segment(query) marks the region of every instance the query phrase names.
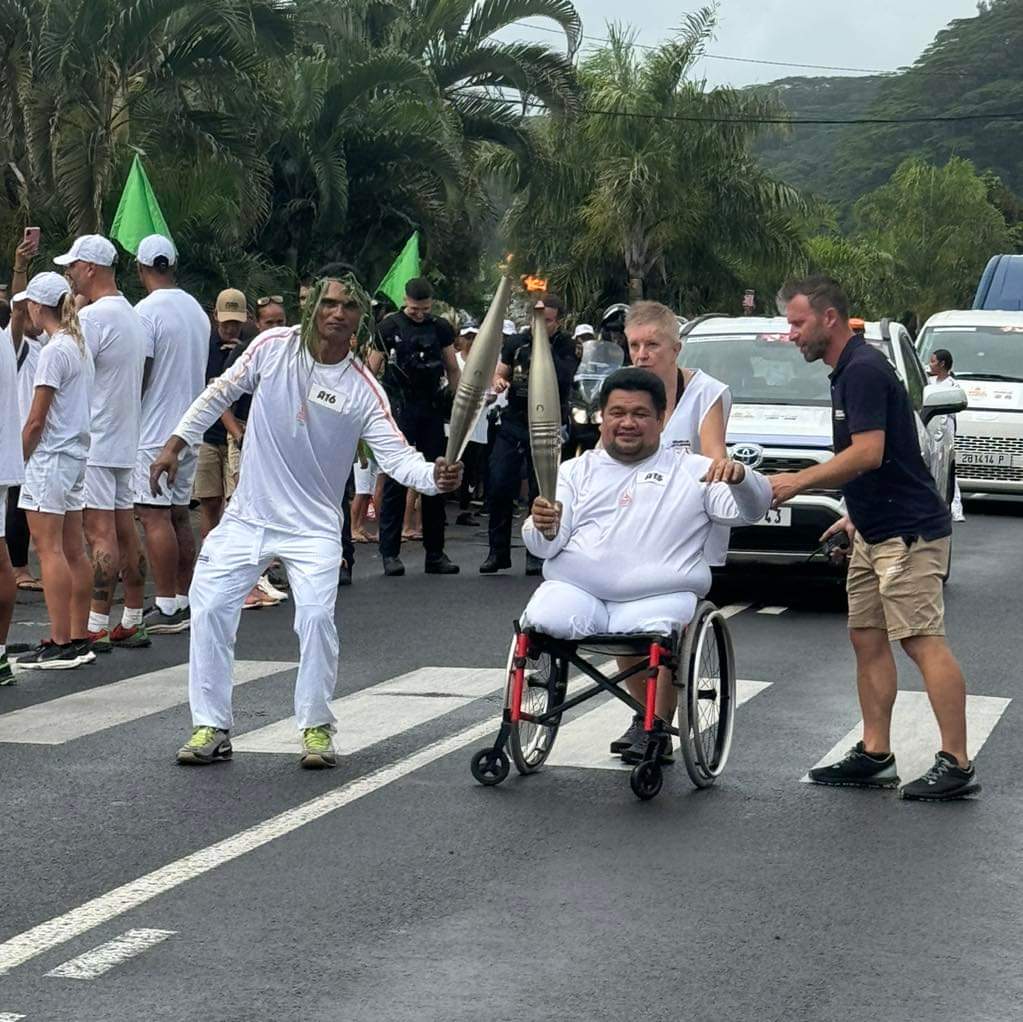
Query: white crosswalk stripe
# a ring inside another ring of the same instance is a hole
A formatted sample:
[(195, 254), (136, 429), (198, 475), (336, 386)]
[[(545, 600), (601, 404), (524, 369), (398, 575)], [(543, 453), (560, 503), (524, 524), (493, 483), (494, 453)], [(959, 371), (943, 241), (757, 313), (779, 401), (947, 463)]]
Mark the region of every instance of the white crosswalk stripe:
[(21, 1014), (6, 1012), (0, 1012), (0, 1022), (18, 1022), (26, 1017), (25, 1015)]
[[(629, 721), (629, 710), (616, 699), (610, 698), (607, 702), (570, 720), (560, 728), (553, 748), (545, 766), (614, 770), (632, 769), (631, 767), (609, 753), (609, 744), (623, 732)], [(768, 688), (771, 683), (739, 679), (736, 686), (736, 704), (737, 708)]]
[[(58, 745), (186, 703), (188, 698), (188, 664), (185, 663), (99, 686), (0, 715), (0, 743)], [(294, 662), (259, 661), (236, 661), (234, 677), (236, 686), (265, 678), (298, 667)]]
[(751, 607), (753, 603), (741, 603), (729, 604), (719, 608), (721, 614), (726, 618), (730, 618), (739, 614)]
[(48, 977), (82, 980), (94, 980), (122, 963), (143, 953), (173, 935), (175, 931), (143, 928), (131, 930), (72, 959), (46, 973)]
[[(331, 706), (338, 720), (339, 733), (335, 741), (337, 752), (342, 755), (350, 755), (464, 706), (503, 687), (506, 675), (503, 668), (487, 669), (439, 667), (425, 667), (332, 701)], [(295, 754), (299, 747), (297, 726), (294, 717), (231, 738), (235, 752)]]
[(784, 606), (765, 606), (758, 608), (757, 613), (763, 615), (778, 616), (786, 612), (788, 608)]
[[(891, 737), (901, 779), (905, 782), (916, 779), (930, 767), (940, 746), (939, 732), (926, 693), (917, 691), (899, 691), (896, 701), (892, 721)], [(971, 695), (967, 699), (967, 719), (968, 753), (972, 759), (978, 754), (1011, 701), (1007, 698)], [(862, 720), (849, 732), (821, 759), (814, 766), (828, 765), (837, 761), (863, 737)], [(808, 775), (804, 775), (800, 780), (809, 783)]]

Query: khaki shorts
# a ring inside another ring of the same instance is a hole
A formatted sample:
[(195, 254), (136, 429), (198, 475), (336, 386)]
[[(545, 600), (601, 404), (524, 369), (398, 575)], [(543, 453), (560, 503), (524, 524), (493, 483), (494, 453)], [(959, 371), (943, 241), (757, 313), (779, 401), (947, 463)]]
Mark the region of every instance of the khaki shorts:
[[(237, 459), (230, 458), (228, 445), (216, 445), (203, 442), (198, 449), (198, 458), (193, 493), (194, 499), (218, 498), (228, 499), (233, 493), (237, 483)], [(232, 469), (232, 459), (235, 463)]]
[(947, 570), (950, 551), (950, 537), (929, 541), (918, 539), (909, 546), (900, 536), (870, 545), (857, 534), (854, 540), (848, 573), (847, 586), (850, 628), (871, 628), (885, 630), (890, 640), (895, 641), (915, 636), (944, 636), (944, 624), (943, 579)]

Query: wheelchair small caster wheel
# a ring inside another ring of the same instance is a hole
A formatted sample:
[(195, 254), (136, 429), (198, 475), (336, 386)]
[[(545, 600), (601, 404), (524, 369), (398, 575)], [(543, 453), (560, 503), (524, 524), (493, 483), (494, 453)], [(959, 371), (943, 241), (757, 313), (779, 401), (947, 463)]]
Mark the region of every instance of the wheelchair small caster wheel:
[(492, 747), (479, 750), (473, 757), (471, 763), (471, 771), (474, 778), (483, 786), (494, 786), (499, 784), (507, 778), (510, 770), (510, 761), (502, 749)]
[(635, 795), (642, 800), (649, 800), (657, 796), (663, 785), (663, 772), (659, 764), (652, 762), (641, 762), (632, 771), (630, 777), (630, 784)]

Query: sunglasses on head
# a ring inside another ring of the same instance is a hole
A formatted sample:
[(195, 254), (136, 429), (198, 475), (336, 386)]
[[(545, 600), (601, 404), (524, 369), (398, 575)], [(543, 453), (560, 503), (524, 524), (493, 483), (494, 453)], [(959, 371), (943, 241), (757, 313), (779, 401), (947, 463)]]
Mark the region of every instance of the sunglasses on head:
[(271, 295), (257, 298), (256, 305), (260, 308), (265, 307), (270, 304), (283, 304), (283, 297), (280, 295)]

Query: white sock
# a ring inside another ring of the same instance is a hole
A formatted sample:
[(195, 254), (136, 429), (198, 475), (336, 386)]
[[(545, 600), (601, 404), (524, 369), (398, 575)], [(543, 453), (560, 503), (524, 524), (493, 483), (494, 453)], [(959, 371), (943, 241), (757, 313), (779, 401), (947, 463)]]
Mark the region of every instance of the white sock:
[(143, 617), (143, 612), (142, 608), (131, 608), (124, 606), (122, 614), (122, 627), (129, 629), (141, 625)]
[(187, 595), (177, 594), (176, 598), (177, 606), (177, 610), (186, 610), (189, 606), (189, 599)]
[(87, 627), (89, 632), (97, 633), (109, 629), (109, 614), (100, 614), (90, 611)]
[(160, 612), (165, 615), (170, 616), (176, 612), (178, 605), (178, 601), (176, 597), (156, 597), (155, 602)]

